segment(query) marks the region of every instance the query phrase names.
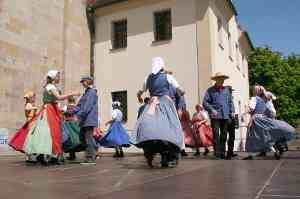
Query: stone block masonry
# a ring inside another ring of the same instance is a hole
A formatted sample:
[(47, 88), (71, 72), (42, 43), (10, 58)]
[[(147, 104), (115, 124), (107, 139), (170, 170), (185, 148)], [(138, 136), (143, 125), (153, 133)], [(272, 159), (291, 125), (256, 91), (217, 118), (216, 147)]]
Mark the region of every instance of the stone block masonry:
[(10, 135), (25, 122), (23, 93), (27, 89), (34, 90), (37, 94), (37, 104), (42, 105), (41, 95), (45, 79), (45, 75), (49, 69), (57, 69), (62, 71), (62, 89), (66, 92), (73, 90), (81, 90), (79, 80), (82, 75), (89, 74), (90, 56), (90, 40), (85, 10), (85, 0), (46, 0), (0, 0), (0, 128), (8, 129)]

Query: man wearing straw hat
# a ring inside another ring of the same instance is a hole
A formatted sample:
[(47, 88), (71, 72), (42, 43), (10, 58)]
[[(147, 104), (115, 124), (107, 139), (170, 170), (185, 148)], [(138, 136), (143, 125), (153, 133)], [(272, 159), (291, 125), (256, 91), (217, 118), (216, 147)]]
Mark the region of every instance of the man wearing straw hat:
[(214, 140), (214, 153), (217, 158), (225, 159), (225, 146), (227, 137), (228, 125), (230, 118), (234, 115), (234, 111), (230, 87), (223, 85), (225, 80), (229, 78), (228, 76), (218, 72), (211, 79), (215, 81), (215, 85), (207, 89), (203, 102), (203, 106), (209, 114), (211, 119), (211, 125), (213, 130)]

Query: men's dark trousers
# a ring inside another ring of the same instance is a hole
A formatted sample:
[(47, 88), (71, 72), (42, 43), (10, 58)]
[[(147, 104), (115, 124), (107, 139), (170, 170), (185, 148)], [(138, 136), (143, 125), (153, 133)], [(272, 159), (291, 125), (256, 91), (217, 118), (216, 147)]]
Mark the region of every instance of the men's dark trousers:
[(229, 155), (233, 155), (234, 148), (235, 134), (235, 125), (234, 120), (230, 120), (232, 121), (229, 121), (228, 126), (228, 137), (229, 135), (227, 143), (228, 145), (228, 150), (227, 154)]
[(82, 144), (85, 149), (86, 155), (86, 159), (89, 160), (93, 160), (93, 162), (96, 158), (97, 146), (94, 137), (93, 138), (94, 127), (82, 127), (80, 130), (80, 139)]
[(228, 120), (226, 119), (212, 119), (211, 121), (212, 131), (213, 129), (214, 143), (214, 150), (215, 156), (222, 158), (225, 157), (225, 147), (227, 138), (228, 124)]

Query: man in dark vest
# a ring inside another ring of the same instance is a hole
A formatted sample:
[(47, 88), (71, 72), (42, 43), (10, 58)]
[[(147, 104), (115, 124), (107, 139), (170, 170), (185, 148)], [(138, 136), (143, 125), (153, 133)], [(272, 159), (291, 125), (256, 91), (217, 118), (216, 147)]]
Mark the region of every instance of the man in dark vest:
[(211, 87), (207, 89), (203, 102), (203, 106), (210, 116), (211, 120), (211, 125), (213, 130), (214, 142), (214, 153), (217, 158), (225, 159), (225, 148), (227, 137), (228, 127), (228, 123), (230, 119), (234, 114), (231, 92), (228, 86), (223, 85), (225, 80), (229, 78), (229, 77), (223, 74), (218, 72), (211, 79), (215, 81), (215, 84)]

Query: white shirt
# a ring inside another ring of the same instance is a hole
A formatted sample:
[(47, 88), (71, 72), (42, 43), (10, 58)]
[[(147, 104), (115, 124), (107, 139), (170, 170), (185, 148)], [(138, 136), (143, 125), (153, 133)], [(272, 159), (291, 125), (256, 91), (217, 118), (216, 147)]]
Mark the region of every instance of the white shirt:
[(111, 116), (113, 120), (121, 122), (123, 118), (123, 114), (122, 113), (119, 109), (114, 109), (113, 111), (112, 109)]
[(45, 88), (48, 92), (52, 91), (53, 90), (57, 90), (56, 86), (53, 84), (47, 84)]
[[(177, 81), (172, 75), (168, 74), (166, 74), (167, 79), (168, 83), (172, 85), (173, 87), (177, 89), (178, 88), (180, 87), (179, 83)], [(141, 91), (146, 92), (147, 90), (146, 85), (147, 87), (147, 81), (148, 77), (146, 77), (143, 84)]]
[(273, 100), (269, 100), (268, 102), (267, 100), (266, 107), (271, 113), (274, 118), (276, 115), (276, 110), (272, 101)]

